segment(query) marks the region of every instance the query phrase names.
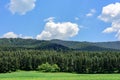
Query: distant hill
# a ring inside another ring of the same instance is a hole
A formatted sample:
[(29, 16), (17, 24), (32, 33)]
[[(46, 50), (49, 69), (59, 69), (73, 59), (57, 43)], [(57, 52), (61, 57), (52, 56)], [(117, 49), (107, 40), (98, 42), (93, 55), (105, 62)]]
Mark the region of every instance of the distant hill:
[(96, 43), (90, 42), (85, 42), (71, 41), (57, 40), (58, 39), (50, 40), (40, 40), (30, 39), (26, 39), (16, 38), (14, 39), (10, 38), (12, 39), (1, 38), (0, 41), (0, 50), (8, 50), (10, 47), (12, 50), (21, 49), (36, 49), (51, 50), (58, 50), (56, 51), (65, 50), (74, 50), (89, 51), (98, 51), (113, 50), (120, 50), (120, 41), (110, 42), (94, 42)]
[(120, 41), (108, 42), (89, 42), (83, 41), (85, 42), (71, 41), (66, 41), (54, 39), (55, 40), (51, 40), (52, 43), (55, 43), (60, 44), (73, 49), (81, 50), (94, 51), (107, 50), (120, 50)]
[(106, 48), (119, 49), (120, 49), (120, 41), (117, 41), (113, 42), (101, 42), (93, 43), (94, 45)]

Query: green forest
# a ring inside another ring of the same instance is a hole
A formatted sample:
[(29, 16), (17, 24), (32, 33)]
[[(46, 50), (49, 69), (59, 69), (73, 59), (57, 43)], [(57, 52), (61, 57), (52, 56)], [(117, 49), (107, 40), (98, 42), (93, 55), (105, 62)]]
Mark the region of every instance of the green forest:
[[(76, 42), (72, 42), (73, 43), (68, 42), (66, 42), (67, 46), (68, 44), (74, 44), (74, 48), (70, 48), (64, 45), (58, 44), (57, 43), (52, 41), (52, 43), (48, 41), (27, 40), (21, 39), (0, 39), (0, 73), (13, 72), (18, 70), (22, 70), (29, 71), (37, 70), (39, 66), (43, 64), (48, 63), (51, 65), (56, 65), (59, 67), (59, 71), (62, 72), (82, 73), (120, 73), (120, 53), (119, 49), (107, 48), (95, 46), (96, 44), (94, 46), (89, 44), (91, 44), (92, 43), (87, 44), (86, 42), (82, 43), (81, 43), (77, 42), (77, 46), (79, 43), (79, 47), (82, 47), (78, 49), (75, 49), (76, 45), (75, 47)], [(91, 45), (92, 47), (92, 48), (90, 47)], [(71, 47), (73, 47), (72, 45)], [(81, 44), (83, 45), (80, 45)]]

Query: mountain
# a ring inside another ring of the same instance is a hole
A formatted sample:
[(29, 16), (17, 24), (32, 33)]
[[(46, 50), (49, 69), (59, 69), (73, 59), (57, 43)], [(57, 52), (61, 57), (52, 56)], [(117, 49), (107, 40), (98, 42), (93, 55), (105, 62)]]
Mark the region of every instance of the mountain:
[(71, 50), (69, 48), (59, 44), (53, 43), (52, 43), (49, 41), (42, 40), (28, 39), (14, 38), (16, 39), (8, 38), (10, 39), (5, 38), (1, 38), (0, 41), (0, 50), (5, 50), (3, 51), (12, 50), (23, 49), (27, 49), (42, 50), (54, 50), (59, 51), (63, 50), (63, 51), (67, 50)]
[(28, 39), (14, 38), (16, 39), (9, 38), (11, 39), (1, 38), (0, 41), (0, 50), (7, 50), (12, 49), (10, 50), (23, 49), (33, 49), (37, 50), (35, 49), (39, 50), (37, 49), (42, 50), (55, 50), (59, 51), (64, 50), (62, 51), (69, 50), (73, 50), (88, 51), (99, 51), (114, 50), (120, 50), (120, 41), (110, 42), (94, 42), (96, 43), (90, 42), (85, 42), (71, 41), (57, 40), (58, 39), (50, 40), (42, 40)]
[(60, 44), (73, 49), (79, 49), (83, 48), (81, 49), (89, 47), (92, 48), (93, 47), (97, 48), (101, 48), (102, 50), (102, 48), (107, 49), (113, 49), (120, 50), (120, 41), (108, 42), (89, 42), (83, 41), (85, 42), (71, 41), (66, 41), (60, 40), (54, 39), (56, 40), (51, 40), (52, 43), (55, 43)]
[(119, 49), (120, 49), (120, 41), (117, 41), (113, 42), (102, 42), (94, 43), (94, 45), (106, 48)]
[(85, 42), (71, 41), (66, 41), (54, 39), (55, 40), (51, 40), (52, 43), (60, 44), (70, 48), (72, 49), (86, 51), (103, 51), (108, 50), (106, 51), (113, 50), (120, 50), (120, 42), (119, 41), (111, 42), (100, 42), (92, 43), (94, 42), (89, 42), (83, 41)]

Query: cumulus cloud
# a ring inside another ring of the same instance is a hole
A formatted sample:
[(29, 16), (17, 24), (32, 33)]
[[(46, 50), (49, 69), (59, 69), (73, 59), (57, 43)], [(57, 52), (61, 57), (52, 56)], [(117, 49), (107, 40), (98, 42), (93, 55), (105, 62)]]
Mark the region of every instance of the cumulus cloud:
[(120, 15), (120, 3), (116, 2), (118, 3), (112, 4), (110, 4), (104, 7), (103, 6), (102, 13), (99, 17), (100, 19), (106, 22), (113, 22), (115, 20), (119, 20), (120, 18), (119, 19)]
[(3, 38), (18, 38), (18, 35), (13, 32), (7, 32), (9, 33), (5, 33), (3, 36)]
[(96, 12), (96, 10), (95, 9), (91, 9), (89, 13), (86, 14), (87, 17), (89, 17), (93, 16)]
[(33, 37), (29, 36), (23, 36), (22, 34), (18, 34), (20, 35), (13, 33), (15, 32), (9, 32), (5, 33), (2, 37), (3, 38), (18, 38), (29, 39), (33, 39)]
[[(104, 7), (103, 6), (102, 13), (100, 16), (97, 17), (100, 19), (104, 21), (104, 22), (108, 22), (111, 23), (111, 26), (106, 28), (103, 32), (104, 33), (109, 33), (116, 32), (117, 34), (117, 36), (115, 37), (120, 38), (120, 3), (116, 2), (118, 3), (112, 4), (110, 4)], [(119, 40), (120, 40), (120, 39), (119, 38)]]
[(54, 22), (54, 19), (50, 18), (47, 19), (50, 20), (46, 23), (45, 28), (39, 35), (37, 35), (36, 39), (40, 40), (44, 39), (43, 40), (58, 39), (63, 39), (61, 40), (66, 39), (67, 39), (74, 36), (78, 34), (79, 30), (78, 25), (76, 23), (66, 22), (56, 22), (58, 23)]
[(27, 14), (25, 13), (34, 9), (36, 0), (10, 0), (10, 2), (8, 6), (9, 10), (14, 14), (17, 13), (23, 15)]

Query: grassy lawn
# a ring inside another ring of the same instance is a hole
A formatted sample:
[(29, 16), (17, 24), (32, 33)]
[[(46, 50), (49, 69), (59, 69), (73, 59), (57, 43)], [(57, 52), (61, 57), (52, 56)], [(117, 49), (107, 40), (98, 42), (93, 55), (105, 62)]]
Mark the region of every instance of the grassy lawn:
[(0, 80), (120, 80), (120, 74), (79, 74), (65, 73), (43, 73), (32, 71), (28, 72), (23, 71), (19, 72), (15, 72), (11, 73), (0, 74)]

